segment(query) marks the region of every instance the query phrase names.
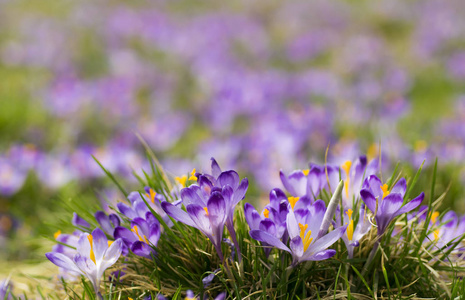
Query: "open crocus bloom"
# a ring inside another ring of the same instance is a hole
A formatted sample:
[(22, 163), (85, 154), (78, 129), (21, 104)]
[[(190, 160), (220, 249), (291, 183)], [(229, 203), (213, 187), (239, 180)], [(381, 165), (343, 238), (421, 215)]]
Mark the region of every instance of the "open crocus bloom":
[(286, 224), (290, 242), (288, 247), (278, 238), (263, 230), (250, 230), (251, 237), (259, 241), (264, 242), (277, 248), (291, 253), (293, 260), (293, 266), (304, 261), (317, 261), (327, 259), (335, 255), (336, 251), (327, 248), (336, 242), (344, 233), (347, 226), (340, 227), (324, 235), (320, 234), (320, 230), (326, 211), (325, 203), (321, 200), (317, 200), (306, 208), (299, 209), (294, 212), (291, 208), (287, 215)]
[(152, 258), (152, 255), (156, 254), (152, 246), (157, 246), (161, 233), (161, 228), (158, 220), (149, 213), (146, 215), (153, 217), (145, 219), (138, 217), (134, 218), (131, 222), (131, 231), (125, 227), (119, 226), (115, 228), (114, 233), (115, 238), (122, 239), (127, 248), (128, 248), (136, 255), (148, 258)]
[(368, 208), (373, 212), (378, 228), (378, 235), (383, 234), (390, 222), (396, 217), (404, 213), (406, 213), (418, 207), (424, 199), (424, 194), (423, 192), (417, 197), (411, 200), (404, 205), (403, 204), (403, 199), (407, 189), (406, 179), (402, 178), (389, 190), (387, 184), (383, 184), (379, 178), (374, 175), (370, 175), (364, 182), (363, 187), (360, 193), (362, 199)]
[(103, 275), (104, 271), (115, 263), (121, 255), (123, 242), (120, 238), (113, 242), (109, 242), (101, 229), (97, 228), (91, 234), (83, 233), (80, 236), (77, 247), (77, 251), (72, 260), (64, 254), (56, 252), (52, 252), (46, 253), (46, 256), (51, 262), (60, 267), (85, 276), (92, 282), (96, 294), (98, 294), (100, 284), (100, 280)]

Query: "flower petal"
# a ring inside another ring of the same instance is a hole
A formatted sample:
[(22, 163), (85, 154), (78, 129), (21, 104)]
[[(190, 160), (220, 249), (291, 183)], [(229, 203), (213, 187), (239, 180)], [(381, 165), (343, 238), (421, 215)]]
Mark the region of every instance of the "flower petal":
[(336, 254), (336, 250), (331, 249), (327, 249), (316, 253), (311, 256), (310, 256), (302, 260), (311, 261), (319, 261), (328, 259), (332, 257)]
[(255, 230), (259, 228), (259, 226), (261, 219), (260, 215), (258, 213), (253, 206), (249, 203), (245, 203), (244, 206), (244, 212), (246, 220), (251, 230)]
[(123, 246), (123, 242), (122, 239), (117, 239), (109, 246), (105, 253), (100, 266), (101, 272), (102, 272), (114, 264), (118, 260), (121, 255)]
[(194, 223), (189, 215), (189, 214), (179, 207), (174, 205), (167, 201), (165, 201), (161, 203), (161, 205), (163, 209), (166, 213), (168, 215), (174, 219), (187, 225), (192, 227), (196, 227), (195, 223)]
[(343, 226), (335, 229), (322, 237), (311, 244), (305, 253), (303, 258), (302, 259), (302, 260), (306, 260), (308, 256), (309, 257), (313, 256), (314, 254), (322, 251), (325, 250), (333, 244), (339, 239), (340, 239), (345, 232), (347, 227), (347, 225)]
[(211, 165), (212, 173), (213, 177), (218, 178), (222, 172), (220, 167), (215, 159), (212, 156), (211, 161)]
[(421, 194), (407, 203), (398, 210), (395, 214), (395, 216), (397, 216), (408, 212), (416, 208), (420, 205), (424, 198), (424, 193), (422, 192)]
[(391, 193), (398, 193), (402, 195), (403, 198), (405, 194), (407, 189), (407, 183), (405, 179), (406, 178), (401, 178), (392, 188), (390, 192)]
[(223, 187), (227, 185), (231, 186), (234, 189), (232, 190), (236, 190), (238, 188), (239, 184), (239, 176), (237, 172), (233, 170), (229, 170), (221, 173), (218, 178), (218, 183), (220, 187)]
[(245, 179), (242, 179), (238, 187), (234, 192), (232, 203), (233, 206), (237, 205), (239, 202), (245, 198), (245, 195), (247, 191), (249, 183), (247, 178), (243, 178)]
[(302, 256), (304, 252), (304, 246), (302, 240), (300, 236), (298, 236), (290, 240), (290, 248), (294, 257), (298, 258), (302, 257)]
[(99, 225), (107, 234), (112, 235), (113, 233), (113, 227), (108, 216), (102, 211), (97, 211), (94, 216)]
[(93, 230), (92, 235), (93, 249), (95, 257), (95, 260), (98, 261), (102, 260), (106, 250), (108, 249), (108, 240), (105, 234), (100, 228), (97, 228)]
[(85, 275), (84, 274), (75, 264), (70, 258), (65, 255), (61, 253), (51, 252), (50, 252), (45, 254), (45, 255), (51, 262), (59, 267), (63, 268), (70, 271), (76, 272), (80, 274)]
[(374, 196), (370, 190), (366, 189), (362, 189), (360, 192), (360, 195), (365, 204), (368, 208), (374, 214), (376, 214), (376, 200)]
[(277, 248), (288, 252), (291, 253), (291, 250), (283, 243), (277, 238), (269, 233), (258, 230), (251, 230), (249, 233), (252, 238), (258, 241), (266, 243)]

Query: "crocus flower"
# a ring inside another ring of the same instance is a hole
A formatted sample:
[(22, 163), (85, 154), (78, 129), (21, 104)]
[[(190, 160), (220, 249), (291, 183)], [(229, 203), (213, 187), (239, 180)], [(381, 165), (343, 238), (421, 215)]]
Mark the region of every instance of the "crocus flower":
[(100, 280), (105, 270), (111, 266), (117, 261), (121, 254), (123, 241), (120, 238), (113, 242), (107, 240), (105, 233), (101, 229), (97, 228), (93, 230), (92, 234), (82, 233), (80, 236), (77, 247), (77, 251), (72, 260), (71, 258), (61, 253), (53, 252), (46, 253), (46, 256), (51, 262), (60, 267), (85, 276), (90, 280), (94, 288), (96, 294), (99, 294)]
[(181, 208), (176, 206), (171, 203), (166, 201), (162, 203), (162, 207), (168, 215), (174, 219), (187, 225), (199, 229), (202, 233), (208, 237), (213, 244), (221, 260), (223, 260), (223, 256), (221, 248), (221, 244), (223, 233), (223, 229), (227, 218), (226, 202), (222, 194), (218, 191), (212, 192), (206, 203), (202, 200), (196, 192), (198, 190), (198, 186), (192, 186), (181, 190), (181, 198), (186, 208), (186, 212)]
[[(286, 219), (290, 208), (290, 205), (284, 192), (279, 189), (273, 189), (270, 193), (270, 203), (266, 206), (260, 215), (250, 203), (245, 203), (244, 208), (244, 212), (246, 220), (251, 230), (262, 230), (278, 238), (286, 243), (287, 239)], [(266, 256), (268, 257), (272, 249), (271, 247), (265, 247), (264, 250)], [(262, 246), (269, 246), (266, 242), (262, 242)]]
[(286, 224), (290, 242), (288, 248), (281, 240), (264, 230), (250, 230), (251, 237), (259, 241), (264, 242), (277, 248), (291, 253), (293, 260), (292, 266), (304, 261), (317, 261), (327, 259), (335, 255), (336, 251), (332, 249), (326, 249), (336, 242), (344, 233), (347, 226), (340, 227), (328, 233), (323, 232), (322, 225), (325, 215), (326, 209), (325, 204), (322, 200), (318, 200), (306, 208), (299, 209), (294, 211), (290, 209), (286, 220)]
[(125, 227), (119, 226), (115, 228), (114, 233), (114, 237), (122, 240), (127, 247), (136, 255), (148, 258), (152, 258), (152, 255), (156, 254), (152, 247), (153, 246), (157, 246), (161, 233), (160, 225), (157, 219), (153, 217), (148, 220), (138, 217), (134, 218), (131, 222), (131, 230)]
[(349, 208), (350, 209), (345, 210), (343, 216), (343, 223), (340, 219), (339, 210), (336, 214), (336, 219), (339, 219), (338, 223), (341, 224), (334, 227), (339, 227), (345, 225), (348, 227), (345, 233), (342, 237), (348, 251), (348, 257), (353, 259), (354, 248), (359, 246), (359, 242), (363, 236), (369, 232), (372, 226), (368, 219), (366, 212), (366, 207), (362, 204), (359, 211), (357, 223), (354, 222), (356, 221), (353, 215), (353, 210)]
[(372, 175), (364, 180), (363, 188), (360, 193), (362, 199), (368, 208), (375, 216), (376, 223), (378, 227), (378, 235), (383, 234), (390, 222), (396, 217), (404, 213), (406, 213), (418, 207), (424, 198), (424, 194), (423, 191), (420, 195), (403, 205), (403, 199), (407, 189), (406, 179), (402, 178), (389, 190), (387, 184), (382, 184), (381, 180), (376, 175)]
[(212, 174), (203, 174), (193, 171), (189, 180), (197, 180), (197, 184), (193, 184), (181, 190), (181, 198), (187, 212), (166, 201), (161, 204), (167, 214), (176, 220), (197, 228), (205, 234), (213, 243), (220, 257), (223, 258), (221, 250), (221, 243), (224, 224), (227, 227), (240, 258), (239, 247), (237, 240), (233, 222), (233, 215), (235, 207), (244, 197), (248, 186), (248, 182), (247, 177), (239, 181), (239, 175), (233, 170), (226, 171), (222, 172), (217, 162), (212, 157)]

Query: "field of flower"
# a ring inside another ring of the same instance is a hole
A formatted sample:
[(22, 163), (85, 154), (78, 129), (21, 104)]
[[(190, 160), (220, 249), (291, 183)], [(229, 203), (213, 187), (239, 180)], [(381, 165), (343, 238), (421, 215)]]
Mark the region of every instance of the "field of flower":
[(59, 1), (0, 0), (0, 299), (303, 299), (460, 299), (465, 292), (465, 215), (465, 2), (461, 0), (301, 1), (137, 1), (103, 0)]

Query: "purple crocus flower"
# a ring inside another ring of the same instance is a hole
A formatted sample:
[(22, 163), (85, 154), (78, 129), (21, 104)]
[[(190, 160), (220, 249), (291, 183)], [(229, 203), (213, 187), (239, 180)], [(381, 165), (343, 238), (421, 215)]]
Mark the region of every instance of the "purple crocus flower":
[(317, 200), (306, 208), (302, 208), (295, 211), (290, 209), (286, 219), (287, 231), (289, 235), (289, 247), (279, 239), (271, 234), (264, 230), (250, 230), (251, 237), (259, 241), (264, 242), (277, 248), (291, 253), (293, 260), (292, 266), (304, 261), (317, 261), (327, 259), (335, 255), (336, 251), (332, 249), (326, 249), (336, 242), (344, 233), (347, 226), (340, 227), (328, 233), (324, 232), (323, 225), (326, 209), (325, 203), (321, 200)]
[(96, 294), (99, 294), (100, 280), (103, 275), (104, 271), (115, 263), (121, 255), (123, 242), (120, 238), (113, 242), (109, 242), (104, 232), (101, 229), (97, 228), (93, 230), (92, 234), (82, 233), (80, 236), (77, 247), (77, 251), (72, 260), (71, 258), (61, 253), (53, 252), (46, 253), (46, 256), (51, 262), (60, 267), (85, 276), (92, 282)]
[(216, 161), (212, 157), (212, 174), (204, 174), (196, 173), (192, 175), (190, 180), (197, 180), (198, 184), (194, 184), (181, 190), (181, 198), (187, 212), (166, 201), (162, 203), (162, 207), (169, 216), (187, 225), (197, 228), (211, 240), (215, 247), (221, 259), (223, 259), (221, 248), (221, 244), (224, 224), (227, 227), (238, 253), (239, 260), (240, 259), (239, 246), (234, 228), (233, 217), (235, 206), (244, 198), (248, 185), (247, 177), (239, 181), (239, 175), (233, 170), (226, 171), (222, 172)]
[(344, 225), (348, 226), (346, 232), (342, 237), (347, 249), (349, 258), (353, 258), (354, 248), (359, 246), (359, 242), (363, 236), (369, 232), (372, 226), (368, 219), (366, 212), (366, 207), (362, 204), (360, 208), (358, 217), (358, 221), (355, 225), (355, 218), (353, 218), (353, 210), (350, 208), (344, 211), (342, 222), (341, 220), (339, 210), (336, 213), (336, 219), (338, 220), (335, 227), (339, 227)]
[[(250, 203), (245, 203), (244, 210), (246, 220), (251, 230), (262, 230), (278, 238), (286, 243), (287, 239), (286, 219), (290, 208), (290, 205), (284, 192), (279, 189), (273, 189), (270, 193), (270, 203), (266, 205), (261, 215), (260, 215)], [(264, 251), (267, 258), (273, 249), (270, 247), (265, 247)], [(265, 243), (267, 242), (262, 242), (262, 246), (272, 246)]]
[(206, 203), (200, 197), (196, 192), (200, 192), (200, 188), (194, 185), (181, 190), (181, 198), (186, 208), (186, 212), (181, 208), (176, 206), (171, 203), (166, 201), (162, 203), (162, 207), (168, 215), (174, 219), (187, 225), (199, 229), (202, 233), (208, 237), (213, 244), (221, 260), (223, 260), (223, 256), (221, 246), (224, 225), (225, 225), (227, 215), (226, 202), (221, 192), (217, 191), (212, 192)]
[(156, 246), (161, 235), (161, 228), (157, 218), (156, 220), (150, 212), (147, 214), (153, 217), (146, 219), (138, 217), (134, 218), (131, 222), (131, 230), (125, 227), (119, 226), (114, 229), (114, 237), (122, 240), (127, 247), (136, 255), (148, 258), (152, 258), (152, 255), (156, 254), (152, 246)]
[(362, 199), (370, 211), (374, 214), (378, 228), (378, 235), (382, 235), (391, 221), (396, 217), (404, 213), (406, 213), (418, 207), (424, 198), (424, 194), (423, 191), (420, 195), (403, 205), (403, 199), (407, 189), (406, 179), (402, 178), (389, 190), (387, 184), (382, 184), (381, 180), (375, 175), (371, 175), (364, 180), (363, 188), (360, 193)]

